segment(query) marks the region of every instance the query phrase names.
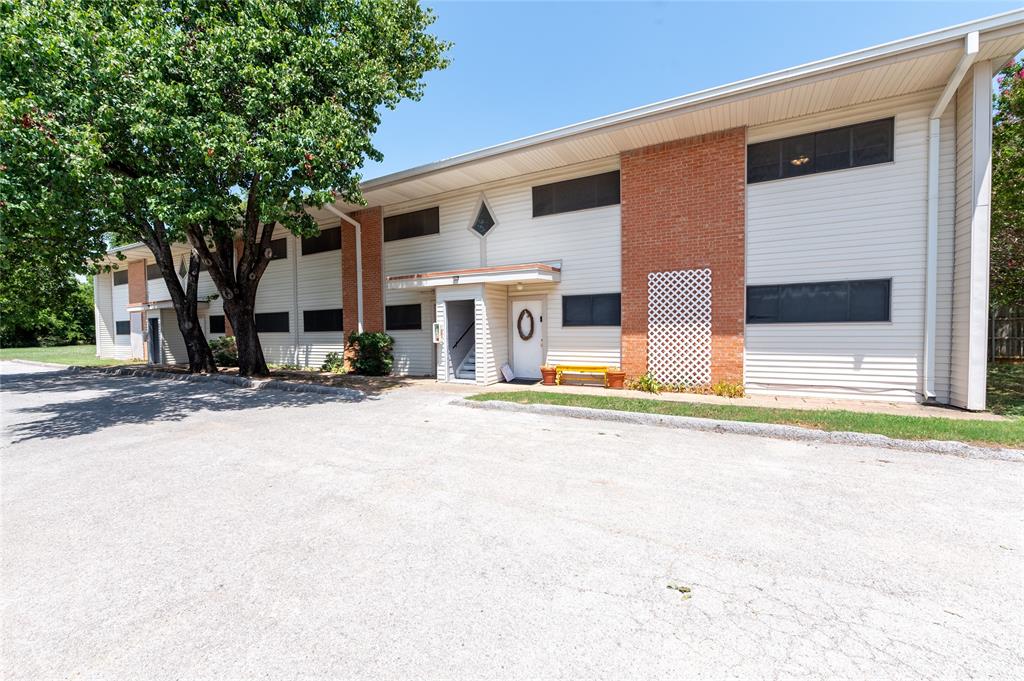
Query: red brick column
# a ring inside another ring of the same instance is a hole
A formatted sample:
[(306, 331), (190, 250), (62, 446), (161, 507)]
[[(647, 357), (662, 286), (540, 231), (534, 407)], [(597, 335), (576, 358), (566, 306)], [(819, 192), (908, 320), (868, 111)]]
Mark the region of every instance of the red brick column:
[(146, 265), (143, 260), (129, 262), (127, 268), (128, 272), (129, 300), (129, 304), (147, 303), (147, 288)]
[(622, 286), (622, 364), (627, 375), (634, 376), (647, 372), (647, 277), (650, 272), (710, 267), (712, 279), (712, 340), (711, 381), (742, 382), (745, 291), (745, 129), (736, 129), (628, 151), (621, 155)]
[[(360, 237), (362, 252), (363, 292), (363, 313), (364, 331), (384, 331), (384, 308), (382, 262), (382, 211), (380, 207), (371, 207), (354, 212), (349, 215), (361, 225)], [(358, 320), (355, 238), (355, 227), (341, 220), (342, 246), (342, 291), (344, 318), (346, 330), (356, 330)]]

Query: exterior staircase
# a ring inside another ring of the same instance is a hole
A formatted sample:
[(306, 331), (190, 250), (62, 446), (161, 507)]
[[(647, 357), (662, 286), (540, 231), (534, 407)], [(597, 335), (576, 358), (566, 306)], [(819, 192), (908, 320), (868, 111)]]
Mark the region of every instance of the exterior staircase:
[(476, 366), (475, 345), (473, 345), (458, 366), (455, 372), (456, 378), (464, 380), (476, 380), (475, 370)]

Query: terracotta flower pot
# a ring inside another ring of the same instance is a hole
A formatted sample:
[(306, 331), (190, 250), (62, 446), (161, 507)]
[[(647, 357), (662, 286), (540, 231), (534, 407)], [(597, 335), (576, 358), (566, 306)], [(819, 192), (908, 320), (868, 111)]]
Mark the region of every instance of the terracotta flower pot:
[(556, 385), (556, 371), (555, 367), (541, 366), (542, 380), (542, 384), (548, 386), (552, 386)]
[(607, 387), (611, 389), (621, 390), (624, 386), (625, 376), (625, 372), (620, 370), (609, 370), (607, 373)]

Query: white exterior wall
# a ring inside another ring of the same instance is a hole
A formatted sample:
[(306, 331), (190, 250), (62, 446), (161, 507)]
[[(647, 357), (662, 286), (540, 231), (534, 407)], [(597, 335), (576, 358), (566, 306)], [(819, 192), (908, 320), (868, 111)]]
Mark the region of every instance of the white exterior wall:
[[(475, 306), (480, 305), (484, 294), (482, 285), (456, 285), (437, 288), (435, 305), (435, 317), (447, 331), (447, 315), (446, 302), (451, 301), (472, 300)], [(450, 339), (446, 336), (443, 342), (435, 346), (428, 336), (427, 341), (435, 349), (436, 362), (435, 375), (442, 380), (451, 380), (454, 376), (455, 367), (451, 365), (448, 348)], [(480, 377), (480, 348), (477, 347), (477, 377)], [(474, 324), (479, 324), (481, 317), (480, 313), (474, 310)], [(479, 339), (480, 326), (474, 326), (475, 337)], [(396, 350), (395, 359), (396, 368), (399, 362), (399, 357)]]
[(269, 263), (260, 281), (256, 296), (255, 313), (287, 312), (289, 316), (289, 332), (260, 333), (259, 336), (266, 361), (272, 364), (296, 364), (296, 351), (298, 322), (295, 308), (296, 297), (293, 283), (295, 275), (294, 269), (298, 250), (296, 240), (286, 229), (279, 227), (275, 229), (274, 238), (287, 238), (287, 258), (274, 260)]
[[(301, 255), (301, 239), (295, 238), (293, 242), (297, 260), (296, 275), (298, 309), (296, 315), (296, 327), (299, 332), (299, 342), (296, 363), (302, 366), (320, 367), (328, 352), (343, 352), (345, 343), (344, 332), (305, 332), (303, 326), (303, 311), (343, 308), (342, 287), (342, 250), (337, 250), (307, 255)], [(343, 310), (343, 316), (348, 321), (356, 321), (357, 310)], [(345, 326), (354, 328), (354, 323)]]
[[(544, 321), (547, 337), (546, 351), (549, 362), (578, 362), (619, 365), (621, 327), (561, 327), (561, 295), (621, 292), (621, 230), (620, 207), (616, 205), (535, 218), (532, 214), (532, 186), (618, 169), (618, 157), (521, 177), (416, 201), (385, 206), (384, 217), (439, 206), (440, 234), (385, 242), (382, 247), (384, 276), (530, 262), (561, 262), (562, 283), (531, 287), (529, 291), (548, 296), (548, 311)], [(434, 355), (428, 328), (425, 333), (399, 341), (396, 334), (396, 373), (402, 366), (419, 367)], [(469, 229), (484, 195), (497, 224), (483, 240)], [(410, 303), (410, 290), (386, 290), (386, 305)], [(508, 325), (503, 322), (505, 355), (507, 359)]]
[(163, 309), (158, 311), (149, 311), (148, 315), (158, 314), (160, 327), (160, 344), (162, 351), (162, 362), (168, 364), (188, 364), (187, 349), (178, 325), (176, 312), (172, 309)]
[[(113, 356), (119, 358), (131, 358), (131, 334), (116, 335), (116, 321), (130, 321), (130, 314), (127, 309), (129, 302), (129, 284), (113, 285), (111, 282), (111, 294), (114, 326), (110, 327), (115, 348)], [(106, 275), (112, 283), (113, 272)]]
[(503, 364), (508, 362), (508, 301), (507, 286), (488, 285), (483, 287), (483, 297), (477, 300), (475, 312), (476, 362), (476, 382), (485, 386), (504, 380), (499, 370)]
[[(112, 292), (112, 273), (100, 273), (93, 278), (94, 290), (97, 356), (106, 358), (128, 358), (126, 354), (122, 357), (123, 349), (115, 345), (115, 322)], [(130, 346), (128, 350), (130, 355)]]
[[(146, 298), (147, 302), (165, 301), (170, 300), (170, 296), (167, 285), (162, 276), (154, 279), (147, 279), (146, 284), (147, 297)], [(153, 264), (147, 260), (147, 265)]]
[(957, 145), (955, 227), (953, 258), (953, 285), (951, 333), (950, 400), (952, 404), (970, 409), (984, 409), (986, 400), (987, 340), (991, 173), (991, 91), (992, 63), (984, 62), (975, 65), (965, 77), (955, 99)]
[(421, 330), (395, 330), (386, 332), (395, 339), (393, 373), (398, 375), (413, 376), (435, 376), (437, 363), (435, 347), (432, 341), (432, 326), (435, 320), (434, 292), (430, 290), (406, 290), (389, 292), (387, 305), (421, 304)]
[[(927, 175), (927, 118), (938, 92), (916, 95), (748, 130), (748, 144), (895, 115), (894, 162), (749, 185), (747, 189), (747, 285), (881, 278), (892, 278), (891, 321), (882, 323), (800, 324), (747, 324), (745, 342), (745, 378), (749, 391), (774, 393), (912, 401), (919, 392), (923, 352)], [(940, 218), (940, 289), (948, 292), (939, 305), (948, 304), (950, 264), (950, 206), (946, 200)], [(952, 149), (944, 144), (941, 185), (949, 189)]]

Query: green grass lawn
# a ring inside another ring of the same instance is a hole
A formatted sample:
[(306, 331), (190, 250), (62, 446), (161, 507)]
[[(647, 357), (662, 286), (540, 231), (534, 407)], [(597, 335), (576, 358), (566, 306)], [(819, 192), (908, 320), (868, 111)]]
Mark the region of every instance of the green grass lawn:
[(95, 357), (96, 345), (76, 345), (74, 346), (11, 348), (0, 348), (0, 358), (5, 360), (18, 359), (50, 363), (85, 366), (105, 366), (131, 363), (126, 361)]
[(1024, 446), (1024, 417), (1005, 421), (960, 420), (935, 417), (919, 417), (865, 413), (837, 410), (805, 410), (681, 402), (611, 396), (601, 396), (551, 392), (522, 391), (486, 393), (469, 398), (478, 401), (503, 401), (524, 404), (545, 404), (657, 414), (685, 416), (737, 421), (796, 425), (828, 431), (847, 431), (879, 434), (895, 438), (946, 440), (1015, 447)]

